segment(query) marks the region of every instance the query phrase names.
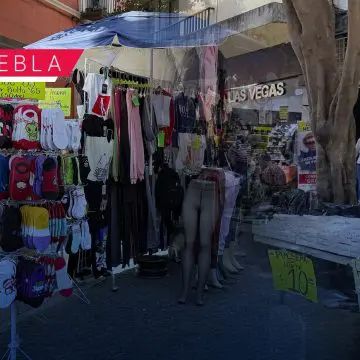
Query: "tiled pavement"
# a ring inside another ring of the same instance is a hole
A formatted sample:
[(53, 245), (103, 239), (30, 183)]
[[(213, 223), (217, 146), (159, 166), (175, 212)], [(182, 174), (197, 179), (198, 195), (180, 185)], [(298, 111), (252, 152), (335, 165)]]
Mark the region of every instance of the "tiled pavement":
[[(168, 277), (156, 280), (139, 279), (131, 272), (123, 274), (116, 280), (120, 290), (114, 294), (110, 289), (110, 281), (91, 288), (87, 292), (92, 305), (85, 305), (75, 297), (68, 300), (55, 300), (40, 311), (49, 319), (45, 324), (31, 316), (25, 317), (18, 326), (23, 342), (23, 347), (34, 360), (137, 360), (141, 359), (154, 360), (167, 358), (173, 360), (191, 359), (195, 360), (228, 359), (255, 360), (327, 360), (338, 359), (351, 360), (360, 358), (360, 316), (343, 310), (331, 310), (316, 304), (311, 304), (293, 295), (286, 295), (285, 305), (280, 305), (278, 293), (273, 290), (270, 273), (255, 259), (250, 256), (244, 273), (231, 280), (223, 291), (209, 290), (205, 307), (199, 309), (190, 301), (188, 305), (180, 306), (176, 302), (179, 289), (179, 273), (175, 265)], [(9, 330), (0, 333), (0, 349), (5, 351)]]

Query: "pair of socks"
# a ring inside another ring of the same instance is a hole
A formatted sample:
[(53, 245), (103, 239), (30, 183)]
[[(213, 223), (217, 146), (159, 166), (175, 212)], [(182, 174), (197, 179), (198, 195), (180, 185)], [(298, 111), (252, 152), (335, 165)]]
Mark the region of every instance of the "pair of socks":
[(89, 228), (88, 221), (84, 220), (79, 223), (73, 224), (72, 227), (71, 253), (75, 254), (79, 251), (80, 247), (83, 250), (91, 250), (91, 236)]
[(20, 105), (14, 109), (13, 127), (12, 138), (13, 146), (15, 149), (34, 150), (39, 149), (39, 131), (41, 115), (41, 110), (35, 105)]
[(82, 219), (86, 216), (87, 210), (87, 204), (85, 196), (84, 189), (82, 188), (77, 188), (69, 192), (68, 197), (69, 201), (68, 216), (73, 218), (76, 219)]
[(45, 281), (44, 285), (45, 297), (51, 297), (56, 288), (56, 278), (55, 261), (56, 259), (52, 257), (48, 257), (44, 256), (44, 257), (39, 258), (39, 263), (43, 266), (45, 273)]
[(72, 294), (73, 290), (73, 286), (72, 281), (67, 271), (66, 264), (65, 260), (62, 258), (57, 258), (55, 261), (56, 283), (58, 291), (59, 290), (61, 295), (65, 297), (70, 297)]
[(62, 150), (67, 149), (69, 141), (67, 134), (67, 127), (65, 119), (64, 114), (61, 109), (57, 108), (53, 108), (49, 109), (43, 109), (42, 114), (41, 122), (40, 141), (41, 147), (45, 150)]
[(78, 151), (80, 147), (81, 137), (81, 133), (80, 124), (78, 120), (67, 120), (66, 123), (66, 129), (68, 141), (68, 144), (67, 149), (74, 152)]
[(67, 234), (67, 222), (65, 210), (62, 204), (56, 204), (52, 205), (48, 205), (47, 208), (50, 216), (49, 223), (49, 227), (51, 238), (51, 243), (55, 248), (55, 252), (59, 244), (60, 245), (63, 244), (66, 238)]
[(49, 213), (47, 209), (40, 207), (34, 207), (25, 205), (20, 208), (21, 213), (22, 217), (22, 236), (25, 246), (31, 249), (35, 249), (40, 252), (44, 252), (49, 246), (51, 242), (51, 239), (49, 227)]
[(73, 185), (77, 186), (82, 184), (81, 173), (81, 168), (80, 170), (81, 163), (78, 157), (69, 156), (67, 157), (62, 158), (62, 168), (61, 166), (62, 172), (62, 178), (65, 185)]

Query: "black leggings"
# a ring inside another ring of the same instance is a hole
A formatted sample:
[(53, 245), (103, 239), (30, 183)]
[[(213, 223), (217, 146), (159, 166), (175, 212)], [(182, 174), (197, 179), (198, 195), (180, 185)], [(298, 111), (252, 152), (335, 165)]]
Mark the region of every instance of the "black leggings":
[(130, 264), (130, 260), (132, 257), (136, 263), (137, 256), (144, 254), (148, 251), (147, 233), (148, 219), (148, 209), (146, 195), (145, 181), (141, 181), (136, 184), (120, 185), (119, 198), (121, 206), (119, 206), (120, 212), (120, 223), (122, 223), (121, 230), (121, 237), (123, 245), (123, 267)]

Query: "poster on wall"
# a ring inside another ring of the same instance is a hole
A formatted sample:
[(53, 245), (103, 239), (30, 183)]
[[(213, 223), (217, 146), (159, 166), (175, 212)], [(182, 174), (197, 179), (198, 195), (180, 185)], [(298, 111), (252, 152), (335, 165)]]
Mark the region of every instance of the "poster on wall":
[(289, 117), (289, 110), (288, 106), (280, 106), (279, 111), (279, 116), (280, 122), (287, 122)]
[(297, 144), (297, 153), (298, 175), (298, 188), (307, 191), (316, 191), (316, 144), (315, 137), (312, 132), (310, 128), (310, 124), (303, 121), (298, 121)]

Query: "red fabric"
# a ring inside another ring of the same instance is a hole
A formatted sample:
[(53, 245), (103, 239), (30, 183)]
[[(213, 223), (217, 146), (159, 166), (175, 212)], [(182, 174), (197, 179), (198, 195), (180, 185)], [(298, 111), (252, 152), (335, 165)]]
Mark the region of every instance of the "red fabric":
[(31, 194), (31, 200), (35, 200), (36, 201), (41, 199), (41, 197), (35, 193), (33, 186), (34, 186), (34, 182), (36, 171), (36, 157), (33, 157), (31, 160), (30, 173), (30, 179), (29, 181), (32, 189)]
[(9, 189), (11, 199), (18, 201), (22, 201), (31, 199), (32, 191), (32, 187), (30, 184), (30, 174), (31, 164), (29, 160), (23, 157), (16, 157), (11, 160), (10, 180)]
[[(175, 124), (175, 104), (173, 99), (171, 99), (169, 111), (170, 113), (170, 126), (161, 129), (164, 131), (165, 137), (165, 146), (168, 147), (172, 145), (172, 135), (174, 130)], [(163, 91), (163, 95), (167, 96), (172, 97), (171, 94), (165, 91)]]
[(54, 200), (58, 197), (59, 190), (58, 181), (57, 183), (58, 176), (58, 172), (57, 168), (58, 168), (55, 160), (50, 158), (47, 158), (44, 163), (43, 166), (43, 177), (42, 186), (41, 190), (42, 190), (43, 197), (47, 199)]
[(98, 95), (98, 96), (92, 110), (93, 113), (99, 116), (103, 116), (102, 117), (106, 115), (109, 108), (110, 102), (110, 96), (104, 95)]
[[(65, 210), (62, 204), (60, 204), (58, 206), (59, 218), (61, 221), (65, 221), (63, 220), (66, 219), (66, 215)], [(59, 241), (62, 245), (66, 239), (66, 236), (62, 235), (59, 237)]]

